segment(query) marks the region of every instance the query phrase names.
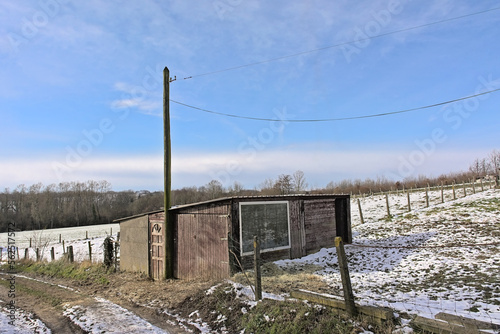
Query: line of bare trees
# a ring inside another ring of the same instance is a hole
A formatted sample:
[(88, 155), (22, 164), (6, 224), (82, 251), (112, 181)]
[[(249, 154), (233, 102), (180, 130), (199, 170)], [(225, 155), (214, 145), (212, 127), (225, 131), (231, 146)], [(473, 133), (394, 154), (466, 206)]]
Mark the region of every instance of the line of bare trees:
[(328, 183), (325, 190), (330, 193), (361, 194), (372, 192), (396, 190), (397, 189), (422, 188), (430, 186), (450, 185), (454, 183), (458, 184), (464, 182), (474, 181), (480, 178), (485, 178), (489, 177), (492, 181), (497, 174), (500, 167), (500, 152), (493, 150), (487, 157), (479, 159), (475, 159), (467, 171), (447, 173), (436, 177), (430, 177), (422, 175), (414, 177), (409, 177), (403, 180), (394, 182), (382, 176), (377, 178), (376, 180), (370, 179), (343, 180), (339, 182), (333, 182)]
[(63, 227), (109, 223), (111, 220), (131, 214), (137, 210), (147, 209), (150, 204), (144, 199), (140, 200), (138, 193), (131, 191), (115, 192), (111, 190), (111, 184), (106, 181), (89, 181), (85, 182), (66, 182), (44, 186), (41, 182), (28, 187), (23, 184), (18, 186), (14, 190), (6, 189), (0, 193), (0, 232), (5, 232), (9, 222), (14, 221), (18, 230), (26, 230)]
[[(6, 232), (9, 221), (15, 221), (17, 229), (24, 230), (65, 227), (108, 223), (115, 219), (160, 209), (164, 206), (163, 191), (152, 192), (148, 191), (112, 191), (111, 184), (106, 181), (89, 181), (85, 182), (68, 182), (45, 186), (40, 183), (30, 186), (20, 185), (13, 190), (7, 189), (0, 193), (0, 232)], [(251, 190), (245, 189), (238, 181), (226, 188), (217, 179), (199, 187), (186, 187), (172, 191), (172, 205), (179, 205), (204, 201), (229, 196), (280, 195), (309, 192), (314, 193), (335, 193), (354, 194), (422, 187), (465, 182), (497, 174), (500, 163), (500, 152), (493, 151), (488, 157), (474, 160), (468, 171), (448, 174), (433, 178), (420, 176), (394, 182), (385, 178), (346, 180), (328, 183), (324, 189), (309, 189), (304, 172), (299, 170), (292, 174), (282, 174), (275, 178), (266, 179), (259, 187)]]

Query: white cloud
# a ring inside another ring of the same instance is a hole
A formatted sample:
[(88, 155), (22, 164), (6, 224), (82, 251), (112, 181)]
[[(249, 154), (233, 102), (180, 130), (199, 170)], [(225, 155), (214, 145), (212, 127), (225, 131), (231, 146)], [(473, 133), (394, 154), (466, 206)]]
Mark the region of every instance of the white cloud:
[[(217, 153), (197, 152), (174, 154), (172, 158), (172, 185), (173, 189), (188, 186), (201, 186), (213, 179), (219, 179), (226, 187), (236, 181), (242, 183), (245, 187), (253, 188), (268, 178), (275, 178), (281, 174), (291, 174), (297, 170), (303, 170), (309, 183), (318, 187), (324, 187), (329, 181), (339, 181), (343, 179), (355, 179), (376, 178), (381, 176), (395, 180), (399, 178), (403, 159), (410, 160), (412, 152), (383, 150), (355, 150), (349, 151), (300, 149), (267, 151), (223, 152)], [(106, 180), (112, 183), (114, 189), (146, 189), (157, 190), (163, 188), (163, 155), (144, 155), (138, 154), (125, 156), (92, 157), (77, 159), (70, 157), (59, 159), (39, 157), (8, 160), (0, 162), (0, 183), (6, 187), (14, 188), (20, 184), (30, 185), (40, 182), (47, 184), (73, 181)], [(414, 165), (410, 175), (401, 175), (416, 177), (420, 175), (437, 176), (443, 173), (465, 170), (474, 158), (481, 156), (487, 156), (488, 152), (464, 151), (445, 151), (426, 156), (421, 163)]]
[(160, 116), (162, 115), (162, 99), (157, 92), (148, 90), (140, 86), (136, 86), (123, 82), (117, 82), (113, 85), (115, 90), (122, 92), (122, 99), (117, 99), (111, 102), (111, 107), (115, 109), (130, 108), (137, 108), (139, 112), (149, 115)]

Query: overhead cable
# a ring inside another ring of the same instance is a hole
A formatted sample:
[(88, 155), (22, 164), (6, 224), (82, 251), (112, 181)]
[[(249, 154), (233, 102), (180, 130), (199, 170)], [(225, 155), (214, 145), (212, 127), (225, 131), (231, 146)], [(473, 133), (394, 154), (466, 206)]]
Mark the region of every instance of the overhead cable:
[(413, 108), (390, 112), (357, 116), (335, 118), (315, 119), (281, 119), (263, 118), (247, 116), (244, 116), (214, 111), (201, 108), (170, 99), (171, 102), (193, 109), (212, 114), (228, 117), (251, 120), (260, 121), (285, 122), (305, 123), (308, 122), (328, 122), (350, 120), (379, 117), (405, 113), (420, 110), (427, 109), (473, 98), (479, 96), (488, 94), (499, 91), (500, 88), (480, 93), (447, 101), (424, 106)]
[(497, 10), (500, 10), (500, 6), (482, 11), (437, 21), (402, 29), (368, 37), (332, 45), (310, 50), (300, 52), (292, 54), (269, 59), (260, 61), (236, 66), (218, 70), (189, 76), (182, 79), (184, 80), (191, 79), (197, 77), (210, 75), (219, 73), (238, 69), (262, 64), (272, 62), (302, 55), (321, 51), (342, 46), (365, 41), (390, 35), (408, 31), (439, 24), (472, 16), (478, 15)]

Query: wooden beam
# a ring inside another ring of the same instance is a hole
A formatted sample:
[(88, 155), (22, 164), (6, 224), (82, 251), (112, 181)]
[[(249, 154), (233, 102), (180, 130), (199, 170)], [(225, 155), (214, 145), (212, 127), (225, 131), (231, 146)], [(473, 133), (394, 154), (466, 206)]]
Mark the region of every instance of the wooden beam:
[(496, 330), (500, 329), (500, 325), (489, 322), (486, 322), (455, 315), (441, 312), (435, 315), (436, 319), (444, 320), (448, 322), (453, 324), (462, 325), (467, 328), (482, 329), (491, 329)]
[[(295, 290), (290, 293), (291, 297), (299, 299), (307, 300), (311, 302), (331, 307), (342, 311), (346, 311), (346, 306), (344, 301), (333, 296), (329, 296), (312, 292), (301, 290)], [(376, 323), (381, 324), (387, 321), (393, 321), (394, 319), (393, 311), (387, 308), (383, 308), (370, 306), (365, 306), (355, 305), (358, 313), (362, 315), (367, 316), (373, 319)]]
[(440, 320), (429, 319), (421, 316), (418, 316), (411, 321), (411, 325), (415, 326), (423, 330), (431, 333), (440, 334), (477, 334), (488, 333), (477, 329), (473, 329), (453, 324)]

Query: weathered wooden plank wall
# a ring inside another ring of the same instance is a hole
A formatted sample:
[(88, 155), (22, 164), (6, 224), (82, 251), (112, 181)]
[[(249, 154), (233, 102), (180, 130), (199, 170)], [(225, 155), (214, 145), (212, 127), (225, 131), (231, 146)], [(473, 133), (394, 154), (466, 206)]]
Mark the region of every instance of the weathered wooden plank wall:
[(304, 200), (293, 200), (289, 202), (290, 226), (291, 247), (289, 257), (293, 259), (294, 258), (299, 258), (306, 255), (306, 240), (305, 236), (306, 234), (305, 229), (304, 204)]
[(214, 205), (191, 208), (177, 212), (175, 216), (175, 231), (176, 251), (174, 263), (174, 273), (175, 277), (183, 279), (208, 278), (220, 279), (229, 277), (229, 258), (228, 239), (229, 212), (230, 206), (226, 204), (224, 205)]
[(139, 272), (149, 275), (149, 245), (148, 240), (149, 236), (148, 231), (148, 215), (134, 218), (124, 222), (120, 223), (120, 270)]
[(335, 211), (335, 199), (318, 199), (314, 200), (306, 200), (304, 203), (306, 249), (306, 253), (309, 254), (318, 250), (324, 247), (333, 247), (336, 234)]

